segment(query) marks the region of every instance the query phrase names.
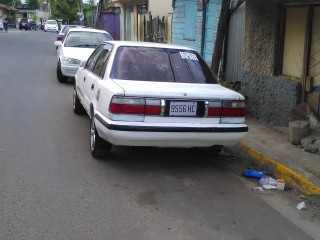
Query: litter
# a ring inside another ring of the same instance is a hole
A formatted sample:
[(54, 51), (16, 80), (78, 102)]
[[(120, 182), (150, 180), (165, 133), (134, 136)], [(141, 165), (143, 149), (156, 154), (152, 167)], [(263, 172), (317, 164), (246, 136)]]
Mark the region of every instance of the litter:
[(277, 189), (277, 182), (276, 180), (272, 178), (267, 176), (263, 176), (259, 181), (260, 185), (264, 188), (269, 190), (273, 189)]
[(259, 179), (263, 178), (261, 177), (264, 176), (265, 173), (261, 171), (259, 171), (247, 169), (248, 170), (246, 170), (243, 172), (241, 173), (245, 176), (249, 178)]
[(263, 191), (263, 188), (261, 187), (252, 187), (252, 190), (256, 190)]
[(301, 202), (297, 205), (297, 209), (300, 210), (305, 210), (306, 208), (306, 206), (305, 202)]
[(306, 196), (302, 195), (300, 195), (298, 196), (302, 199), (306, 199)]
[(277, 186), (276, 184), (278, 190), (284, 190), (285, 186), (285, 181), (281, 179), (277, 179), (276, 182)]

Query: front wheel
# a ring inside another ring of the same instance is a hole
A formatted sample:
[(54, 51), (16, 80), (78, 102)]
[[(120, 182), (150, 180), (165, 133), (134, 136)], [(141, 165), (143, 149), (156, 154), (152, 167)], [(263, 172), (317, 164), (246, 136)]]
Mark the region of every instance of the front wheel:
[(97, 131), (95, 124), (95, 119), (94, 114), (92, 117), (91, 115), (90, 128), (90, 150), (93, 157), (96, 158), (102, 157), (104, 155), (103, 152), (110, 152), (112, 147), (112, 144), (111, 144), (100, 137)]
[(67, 82), (68, 78), (69, 77), (67, 77), (62, 74), (61, 67), (61, 62), (59, 61), (57, 65), (57, 78), (60, 83), (64, 83)]

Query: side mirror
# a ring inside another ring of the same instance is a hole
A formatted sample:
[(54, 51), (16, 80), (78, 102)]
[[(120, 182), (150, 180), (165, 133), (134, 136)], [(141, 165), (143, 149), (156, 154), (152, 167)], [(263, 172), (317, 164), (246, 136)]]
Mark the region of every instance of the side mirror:
[(85, 66), (87, 62), (88, 61), (81, 61), (80, 63), (80, 67), (85, 67)]
[(55, 40), (54, 45), (58, 47), (61, 46), (62, 46), (62, 42), (60, 41), (56, 41)]

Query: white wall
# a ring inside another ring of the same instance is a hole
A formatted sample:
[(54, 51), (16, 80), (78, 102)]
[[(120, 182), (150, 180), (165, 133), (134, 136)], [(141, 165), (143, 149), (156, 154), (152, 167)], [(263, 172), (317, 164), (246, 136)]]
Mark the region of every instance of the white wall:
[(149, 10), (154, 18), (155, 17), (159, 15), (160, 19), (164, 15), (166, 20), (169, 13), (173, 13), (172, 4), (172, 0), (149, 0), (148, 8), (148, 12)]

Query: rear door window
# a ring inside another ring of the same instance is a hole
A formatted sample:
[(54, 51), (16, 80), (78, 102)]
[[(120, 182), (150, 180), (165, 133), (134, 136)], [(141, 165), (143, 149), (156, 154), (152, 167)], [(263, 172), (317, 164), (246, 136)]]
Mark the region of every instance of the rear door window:
[(104, 44), (103, 44), (99, 46), (91, 55), (87, 61), (85, 68), (86, 70), (87, 68), (87, 70), (92, 72), (93, 70), (100, 53), (103, 50)]
[(149, 81), (164, 82), (196, 83), (203, 84), (214, 84), (218, 83), (212, 72), (205, 62), (197, 52), (188, 50), (142, 47), (131, 47), (119, 47), (117, 51), (111, 73), (111, 78), (123, 80)]

